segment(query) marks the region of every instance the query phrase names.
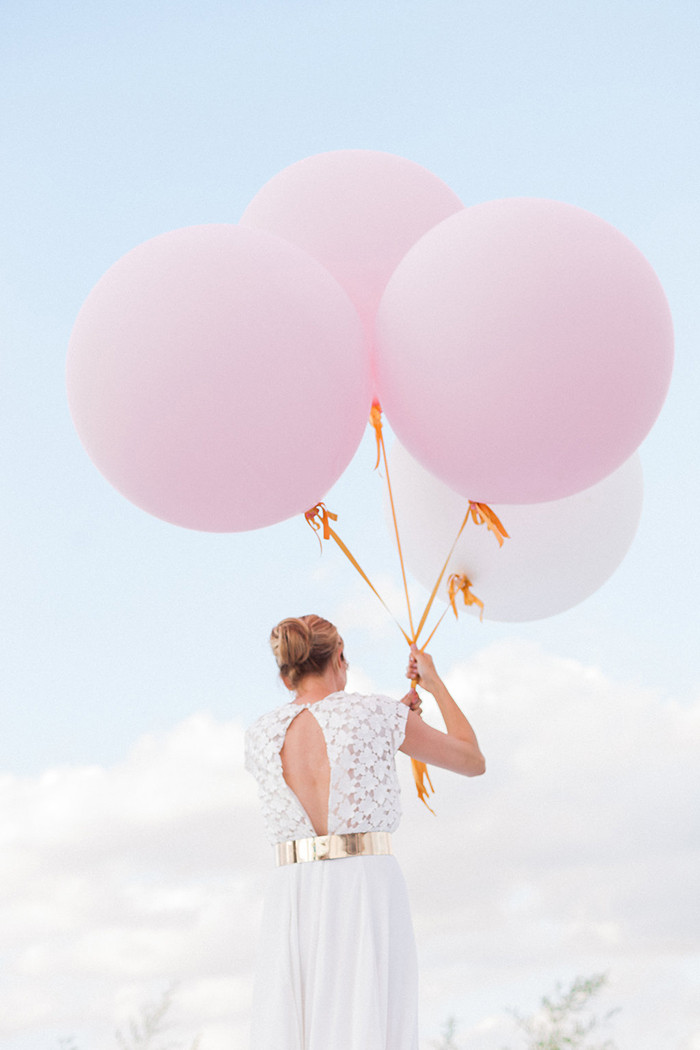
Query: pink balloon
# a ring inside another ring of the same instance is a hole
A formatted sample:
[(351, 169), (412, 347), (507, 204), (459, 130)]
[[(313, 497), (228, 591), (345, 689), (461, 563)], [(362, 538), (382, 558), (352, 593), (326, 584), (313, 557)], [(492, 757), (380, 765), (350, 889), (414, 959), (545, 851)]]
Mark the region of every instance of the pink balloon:
[(362, 437), (370, 406), (369, 360), (362, 325), (347, 295), (319, 263), (295, 246), (269, 234), (232, 225), (207, 225), (176, 230), (139, 245), (110, 268), (90, 293), (77, 318), (70, 341), (67, 370), (70, 409), (81, 440), (100, 471), (121, 492), (141, 508), (174, 524), (209, 531), (238, 531), (268, 525), (309, 509), (344, 471)]
[[(502, 548), (485, 526), (468, 521), (453, 552), (437, 596), (447, 602), (449, 574), (464, 574), (472, 582), (472, 592), (484, 603), (484, 618), (496, 621), (517, 622), (536, 620), (558, 614), (585, 600), (608, 580), (625, 556), (635, 536), (642, 511), (643, 481), (639, 455), (635, 453), (626, 463), (596, 485), (560, 500), (529, 505), (495, 505), (491, 506), (509, 535)], [(468, 501), (429, 473), (395, 441), (389, 456), (393, 493), (405, 563), (409, 571), (431, 592), (467, 512)], [(462, 597), (458, 596), (459, 615), (466, 611)], [(468, 612), (479, 615), (479, 608), (471, 605)]]
[(569, 204), (537, 199), (507, 199), (480, 204), (453, 215), (425, 235), (408, 253), (388, 283), (377, 315), (376, 378), (379, 398), (398, 439), (422, 464), (456, 490), (473, 499), (493, 503), (531, 503), (559, 499), (593, 485), (628, 459), (650, 429), (663, 403), (672, 369), (673, 337), (670, 311), (657, 276), (636, 247), (620, 232), (596, 216)]
[(405, 158), (387, 153), (365, 150), (341, 150), (312, 156), (294, 164), (274, 176), (255, 196), (242, 215), (241, 224), (269, 231), (296, 243), (326, 266), (351, 297), (369, 333), (373, 330), (375, 313), (384, 288), (393, 271), (411, 246), (437, 223), (463, 208), (463, 204), (448, 186), (428, 170)]

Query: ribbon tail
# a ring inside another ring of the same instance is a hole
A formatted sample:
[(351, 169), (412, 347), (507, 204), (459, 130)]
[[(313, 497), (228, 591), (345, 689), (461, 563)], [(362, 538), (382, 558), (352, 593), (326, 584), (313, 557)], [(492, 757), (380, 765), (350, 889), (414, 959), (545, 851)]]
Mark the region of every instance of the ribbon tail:
[[(436, 814), (427, 801), (430, 793), (434, 794), (434, 788), (428, 770), (427, 764), (411, 757), (412, 768), (418, 796), (419, 798), (434, 816)], [(429, 791), (425, 784), (426, 779), (429, 786)]]
[(377, 446), (377, 455), (374, 470), (377, 470), (380, 464), (382, 449), (382, 443), (383, 439), (382, 432), (382, 411), (381, 406), (377, 400), (374, 400), (370, 412), (370, 424), (374, 427)]

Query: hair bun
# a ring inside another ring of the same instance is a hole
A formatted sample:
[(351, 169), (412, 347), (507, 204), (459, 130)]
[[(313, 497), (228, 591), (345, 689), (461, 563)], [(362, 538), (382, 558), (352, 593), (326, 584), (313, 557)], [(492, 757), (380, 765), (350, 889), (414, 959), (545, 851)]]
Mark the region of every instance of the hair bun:
[[(308, 625), (299, 618), (288, 618), (280, 622), (275, 630), (277, 631), (277, 642), (275, 654), (279, 665), (292, 666), (305, 663), (311, 653), (312, 645), (312, 633)], [(273, 651), (275, 651), (275, 645), (273, 641)]]
[(316, 615), (309, 615), (301, 617), (285, 618), (271, 631), (270, 642), (281, 676), (294, 689), (304, 676), (323, 674), (330, 660), (337, 650), (340, 640), (337, 630), (330, 622)]

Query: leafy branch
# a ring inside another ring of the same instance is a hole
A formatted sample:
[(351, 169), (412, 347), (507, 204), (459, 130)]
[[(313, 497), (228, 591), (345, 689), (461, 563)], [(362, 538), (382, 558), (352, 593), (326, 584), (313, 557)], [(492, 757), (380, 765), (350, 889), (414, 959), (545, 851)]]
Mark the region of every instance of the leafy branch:
[(527, 1042), (527, 1050), (615, 1050), (615, 1046), (611, 1039), (593, 1043), (587, 1042), (589, 1036), (609, 1023), (616, 1010), (610, 1011), (601, 1018), (589, 1011), (591, 1001), (606, 984), (608, 977), (604, 974), (598, 974), (587, 978), (577, 977), (568, 989), (563, 990), (561, 985), (557, 986), (555, 997), (546, 996), (542, 998), (540, 1011), (526, 1018), (514, 1012), (517, 1026), (525, 1035)]
[[(169, 1026), (167, 1016), (173, 1004), (174, 987), (170, 986), (156, 1002), (143, 1004), (137, 1017), (129, 1020), (126, 1031), (118, 1029), (115, 1034), (118, 1050), (198, 1050), (201, 1038), (197, 1037), (186, 1048), (180, 1040), (162, 1041)], [(59, 1040), (60, 1050), (79, 1050), (73, 1036)]]
[[(558, 984), (554, 994), (543, 997), (538, 1010), (530, 1016), (523, 1016), (515, 1011), (511, 1011), (518, 1029), (525, 1039), (524, 1050), (616, 1050), (615, 1044), (609, 1039), (599, 1042), (590, 1042), (588, 1038), (606, 1026), (617, 1010), (610, 1011), (601, 1017), (591, 1010), (591, 1002), (607, 982), (606, 974), (597, 974), (587, 978), (576, 977), (567, 989)], [(434, 1050), (466, 1050), (465, 1045), (457, 1040), (457, 1029), (455, 1017), (449, 1017), (445, 1024), (439, 1041), (433, 1043)]]

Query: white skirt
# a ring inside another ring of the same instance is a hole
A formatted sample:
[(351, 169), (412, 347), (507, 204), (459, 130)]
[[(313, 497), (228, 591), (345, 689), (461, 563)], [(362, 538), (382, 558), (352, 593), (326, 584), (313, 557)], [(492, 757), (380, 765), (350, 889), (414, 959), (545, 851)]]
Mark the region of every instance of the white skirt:
[(418, 1050), (417, 1003), (418, 984), (416, 950), (405, 883), (396, 859), (390, 854), (287, 865), (274, 870), (265, 902), (254, 992), (251, 1050)]

